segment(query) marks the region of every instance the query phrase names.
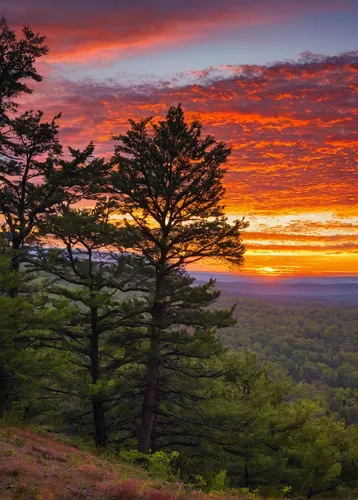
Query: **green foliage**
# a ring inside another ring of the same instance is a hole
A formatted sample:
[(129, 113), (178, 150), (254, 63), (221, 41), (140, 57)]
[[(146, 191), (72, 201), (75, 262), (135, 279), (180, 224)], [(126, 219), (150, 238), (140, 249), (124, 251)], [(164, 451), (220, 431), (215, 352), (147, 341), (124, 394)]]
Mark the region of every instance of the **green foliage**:
[(59, 325), (66, 316), (66, 310), (61, 307), (55, 310), (48, 305), (44, 306), (43, 301), (36, 302), (33, 295), (29, 297), (22, 296), (10, 297), (10, 291), (15, 287), (23, 286), (23, 274), (10, 269), (10, 259), (7, 246), (3, 245), (2, 253), (0, 253), (0, 308), (1, 312), (0, 319), (0, 417), (5, 411), (7, 419), (20, 419), (27, 413), (43, 379), (42, 376), (47, 370), (55, 368), (55, 360), (53, 354), (37, 350), (38, 346), (47, 338), (50, 332), (49, 327)]
[(128, 451), (122, 451), (120, 455), (121, 459), (133, 465), (135, 464), (140, 465), (146, 469), (153, 478), (171, 481), (178, 479), (179, 473), (177, 466), (179, 455), (178, 451), (166, 452), (162, 450), (151, 454), (147, 454), (141, 453), (136, 450), (130, 450)]
[[(66, 299), (71, 306), (72, 312), (70, 320), (58, 329), (54, 328), (52, 339), (47, 343), (47, 347), (57, 348), (69, 353), (68, 361), (76, 371), (75, 387), (70, 387), (67, 381), (59, 386), (55, 383), (52, 391), (61, 390), (70, 396), (75, 408), (66, 405), (67, 419), (81, 408), (81, 412), (86, 418), (89, 414), (88, 404), (92, 405), (94, 430), (96, 443), (102, 447), (107, 441), (107, 428), (104, 414), (110, 409), (115, 412), (115, 401), (126, 397), (122, 394), (117, 397), (120, 386), (127, 384), (126, 392), (131, 396), (137, 393), (128, 368), (140, 359), (142, 343), (145, 337), (140, 327), (147, 309), (145, 298), (126, 295), (126, 292), (135, 292), (146, 283), (145, 265), (141, 257), (123, 253), (121, 248), (122, 232), (108, 221), (117, 206), (110, 200), (99, 200), (93, 209), (83, 210), (64, 208), (42, 224), (40, 234), (51, 235), (63, 245), (63, 249), (38, 249), (36, 256), (31, 261), (36, 269), (46, 273), (49, 277), (47, 288), (54, 304)], [(89, 419), (80, 419), (77, 424), (83, 426)], [(92, 432), (86, 425), (86, 432)]]
[(137, 450), (133, 449), (129, 450), (125, 450), (120, 453), (120, 457), (125, 461), (133, 465), (134, 464), (141, 464), (147, 462), (149, 456), (143, 453), (142, 453)]
[(196, 474), (194, 478), (194, 480), (190, 485), (190, 486), (199, 491), (206, 491), (207, 489), (208, 484), (207, 482), (202, 475), (198, 474)]
[(176, 450), (169, 453), (163, 451), (159, 451), (149, 455), (148, 460), (148, 470), (153, 477), (157, 477), (163, 479), (169, 480), (173, 480), (177, 479), (179, 471), (175, 471), (175, 468), (179, 454)]
[(20, 426), (24, 422), (25, 418), (25, 409), (19, 401), (9, 407), (5, 408), (1, 416), (1, 424), (11, 426)]
[(226, 489), (227, 487), (227, 471), (222, 469), (219, 473), (214, 476), (212, 480), (210, 485), (210, 489), (213, 491), (222, 491)]
[[(348, 424), (358, 423), (358, 387), (355, 375), (358, 367), (357, 338), (358, 310), (349, 307), (309, 306), (304, 305), (293, 307), (276, 306), (250, 299), (239, 298), (235, 314), (238, 322), (234, 325), (220, 330), (220, 335), (225, 345), (230, 348), (243, 350), (248, 348), (256, 353), (260, 364), (271, 364), (270, 371), (289, 375), (296, 383), (292, 390), (299, 399), (314, 399), (322, 408), (325, 413), (335, 418), (344, 418)], [(223, 306), (229, 306), (234, 300), (221, 296), (218, 303)]]

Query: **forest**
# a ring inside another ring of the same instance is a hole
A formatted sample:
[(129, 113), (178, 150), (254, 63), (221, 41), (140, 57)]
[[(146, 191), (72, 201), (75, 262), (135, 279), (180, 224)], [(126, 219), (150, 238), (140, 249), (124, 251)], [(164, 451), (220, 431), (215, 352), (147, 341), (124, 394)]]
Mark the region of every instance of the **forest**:
[(235, 488), (277, 498), (354, 498), (358, 491), (358, 429), (356, 336), (358, 313), (355, 309), (316, 307), (275, 307), (250, 299), (227, 300), (211, 280), (198, 286), (185, 268), (207, 258), (239, 270), (243, 263), (245, 250), (243, 239), (248, 223), (244, 218), (229, 223), (223, 206), (225, 167), (231, 151), (227, 144), (205, 134), (199, 121), (187, 123), (181, 104), (171, 107), (163, 120), (130, 120), (128, 132), (114, 136), (111, 158), (96, 157), (95, 143), (84, 144), (82, 149), (64, 149), (59, 139), (61, 113), (49, 120), (39, 110), (22, 110), (21, 97), (34, 91), (32, 87), (43, 78), (36, 70), (36, 61), (48, 53), (45, 38), (25, 26), (19, 38), (4, 18), (0, 24), (0, 207), (1, 213), (0, 286), (0, 417), (2, 423), (36, 425), (51, 432), (76, 436), (95, 446), (100, 453), (110, 449), (122, 459), (147, 466), (155, 460), (170, 463), (169, 474), (203, 491)]
[[(350, 306), (300, 305), (295, 307), (279, 306), (252, 299), (241, 299), (236, 300), (235, 314), (237, 321), (234, 326), (225, 328), (220, 331), (220, 336), (225, 346), (233, 350), (250, 350), (256, 353), (259, 363), (276, 370), (281, 370), (284, 375), (288, 375), (294, 384), (296, 396), (308, 398), (319, 403), (327, 415), (343, 419), (349, 424), (358, 424), (357, 369), (358, 364), (357, 347), (358, 311)], [(219, 300), (221, 306), (233, 304), (233, 299), (223, 295)]]

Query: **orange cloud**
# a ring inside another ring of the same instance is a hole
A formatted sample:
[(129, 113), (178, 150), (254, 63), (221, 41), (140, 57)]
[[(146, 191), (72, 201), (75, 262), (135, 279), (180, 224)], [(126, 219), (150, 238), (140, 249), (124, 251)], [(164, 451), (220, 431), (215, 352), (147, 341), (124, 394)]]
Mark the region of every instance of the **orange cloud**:
[(18, 0), (14, 2), (0, 0), (0, 5), (12, 24), (16, 23), (18, 27), (28, 24), (48, 35), (48, 41), (51, 48), (50, 60), (56, 62), (74, 62), (85, 63), (93, 59), (101, 61), (130, 53), (151, 49), (159, 50), (164, 47), (190, 43), (194, 40), (200, 40), (226, 33), (231, 29), (245, 29), (252, 27), (282, 24), (288, 20), (319, 13), (352, 11), (356, 9), (355, 0), (347, 0), (338, 3), (334, 0), (302, 0), (298, 2), (294, 0), (257, 0), (251, 3), (244, 0), (223, 0), (219, 3), (215, 0), (183, 0), (179, 2), (164, 2), (160, 0), (143, 0), (135, 2), (131, 0), (105, 0), (101, 2), (82, 0), (73, 1), (63, 0), (54, 4), (45, 0)]
[(45, 0), (20, 0), (13, 5), (5, 4), (11, 22), (13, 17), (19, 27), (28, 24), (46, 34), (51, 48), (50, 61), (59, 62), (86, 62), (92, 59), (111, 59), (114, 55), (125, 54), (127, 50), (141, 51), (150, 48), (187, 43), (195, 39), (200, 39), (217, 32), (228, 26), (237, 27), (258, 26), (283, 20), (291, 13), (285, 8), (279, 14), (269, 9), (251, 8), (241, 1), (223, 0), (221, 4), (210, 0), (193, 2), (184, 1), (177, 5), (155, 0), (139, 2), (135, 6), (131, 0), (121, 0), (96, 3), (80, 0), (73, 2), (62, 0), (55, 8)]
[[(173, 81), (127, 86), (111, 81), (106, 83), (57, 81), (51, 78), (40, 86), (38, 97), (31, 97), (32, 104), (45, 109), (48, 115), (63, 111), (61, 136), (63, 142), (78, 147), (93, 139), (97, 142), (99, 154), (109, 156), (114, 146), (110, 137), (127, 129), (127, 119), (152, 115), (157, 119), (164, 115), (168, 106), (182, 102), (188, 119), (201, 119), (205, 127), (204, 131), (230, 143), (232, 148), (226, 180), (226, 203), (228, 215), (245, 215), (257, 225), (244, 235), (248, 248), (246, 268), (282, 266), (287, 270), (291, 264), (293, 272), (313, 272), (313, 268), (321, 272), (325, 266), (326, 272), (355, 272), (358, 268), (358, 256), (355, 240), (358, 234), (358, 224), (346, 219), (358, 216), (358, 90), (358, 51), (331, 57), (317, 56), (307, 53), (301, 56), (300, 60), (268, 66), (232, 66), (192, 72), (188, 75), (180, 75)], [(261, 219), (266, 221), (263, 227), (256, 221)], [(268, 223), (269, 218), (276, 219), (277, 223)]]

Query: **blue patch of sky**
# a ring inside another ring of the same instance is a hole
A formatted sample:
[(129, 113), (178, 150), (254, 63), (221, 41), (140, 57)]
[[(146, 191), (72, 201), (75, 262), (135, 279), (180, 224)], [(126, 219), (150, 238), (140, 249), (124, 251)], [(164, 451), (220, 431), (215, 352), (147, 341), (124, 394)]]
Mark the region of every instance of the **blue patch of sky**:
[(128, 80), (139, 79), (171, 78), (178, 73), (184, 73), (190, 70), (230, 64), (263, 64), (295, 58), (304, 51), (330, 55), (358, 49), (358, 13), (353, 11), (342, 13), (318, 13), (280, 24), (256, 27), (231, 29), (219, 34), (211, 35), (209, 39), (169, 48), (164, 46), (138, 53), (129, 49), (119, 57), (104, 61), (91, 61), (86, 64), (73, 63), (56, 65), (57, 71), (67, 78), (73, 79), (92, 78), (98, 80), (114, 78), (124, 83)]

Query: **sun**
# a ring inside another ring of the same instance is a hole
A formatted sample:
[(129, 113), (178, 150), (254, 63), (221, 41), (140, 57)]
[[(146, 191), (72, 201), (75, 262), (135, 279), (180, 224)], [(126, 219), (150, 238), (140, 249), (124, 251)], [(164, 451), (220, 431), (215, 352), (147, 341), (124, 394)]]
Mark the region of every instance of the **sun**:
[(268, 266), (264, 267), (261, 267), (257, 270), (259, 274), (262, 274), (268, 276), (273, 276), (281, 274), (280, 270), (276, 268)]

